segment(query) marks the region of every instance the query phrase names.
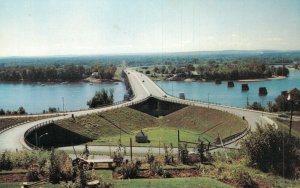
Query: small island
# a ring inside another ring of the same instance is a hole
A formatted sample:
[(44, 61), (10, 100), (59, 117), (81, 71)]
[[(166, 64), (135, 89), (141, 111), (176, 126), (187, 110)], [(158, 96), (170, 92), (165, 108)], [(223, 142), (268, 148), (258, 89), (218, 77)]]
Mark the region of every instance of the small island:
[(284, 66), (286, 65), (276, 66), (270, 65), (266, 63), (260, 62), (240, 62), (236, 61), (232, 62), (227, 62), (207, 61), (206, 63), (192, 64), (191, 63), (176, 65), (178, 66), (170, 65), (156, 66), (152, 68), (147, 68), (144, 72), (141, 70), (139, 71), (146, 74), (155, 80), (182, 81), (192, 82), (195, 81), (210, 82), (214, 81), (216, 84), (220, 84), (223, 81), (237, 81), (241, 82), (258, 81), (262, 81), (272, 79), (281, 79), (286, 78), (289, 74), (289, 69)]

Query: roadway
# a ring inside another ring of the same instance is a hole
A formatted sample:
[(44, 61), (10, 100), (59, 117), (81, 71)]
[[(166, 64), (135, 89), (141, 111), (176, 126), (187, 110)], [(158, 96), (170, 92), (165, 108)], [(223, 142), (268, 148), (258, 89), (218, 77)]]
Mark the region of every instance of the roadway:
[[(24, 142), (24, 133), (30, 128), (34, 126), (39, 123), (42, 123), (48, 121), (54, 121), (71, 117), (71, 115), (78, 116), (86, 115), (92, 113), (105, 111), (130, 105), (137, 103), (148, 98), (150, 96), (159, 98), (180, 103), (187, 103), (187, 101), (178, 98), (167, 94), (147, 76), (134, 70), (130, 69), (126, 69), (125, 72), (127, 75), (132, 89), (134, 93), (134, 98), (130, 101), (119, 104), (113, 106), (109, 106), (96, 109), (89, 109), (81, 111), (71, 112), (66, 112), (64, 116), (53, 117), (42, 120), (31, 122), (15, 127), (4, 132), (0, 133), (0, 151), (9, 150), (20, 150), (24, 148), (24, 147), (30, 149)], [(264, 122), (270, 123), (268, 119), (267, 121), (261, 116), (276, 116), (273, 114), (239, 108), (232, 107), (212, 104), (209, 104), (210, 109), (211, 108), (228, 112), (236, 115), (242, 117), (243, 115), (248, 122), (251, 128), (251, 130), (255, 130), (258, 125)], [(208, 105), (207, 103), (193, 102), (188, 102), (191, 104), (197, 106), (207, 107)], [(229, 146), (232, 147), (238, 147), (235, 142)]]

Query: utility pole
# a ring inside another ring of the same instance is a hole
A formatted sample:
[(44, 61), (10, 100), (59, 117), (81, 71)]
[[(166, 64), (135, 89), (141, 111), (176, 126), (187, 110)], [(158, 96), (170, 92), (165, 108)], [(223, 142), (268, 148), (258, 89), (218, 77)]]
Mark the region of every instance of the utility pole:
[(132, 138), (130, 138), (130, 156), (132, 162)]
[(180, 160), (180, 151), (179, 147), (180, 141), (180, 133), (178, 129), (177, 141), (178, 139), (178, 160)]
[(292, 121), (293, 114), (294, 102), (291, 100), (290, 99), (291, 105), (291, 112), (290, 116), (289, 129), (289, 137), (291, 137)]

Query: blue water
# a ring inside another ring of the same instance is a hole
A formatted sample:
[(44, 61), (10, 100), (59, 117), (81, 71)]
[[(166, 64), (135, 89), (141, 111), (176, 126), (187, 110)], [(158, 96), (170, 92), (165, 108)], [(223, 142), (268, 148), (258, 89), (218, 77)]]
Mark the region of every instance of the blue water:
[(40, 113), (44, 110), (48, 110), (49, 107), (56, 107), (63, 111), (63, 101), (64, 103), (64, 109), (68, 111), (73, 110), (87, 109), (88, 107), (86, 104), (88, 100), (89, 100), (94, 96), (95, 92), (100, 90), (104, 88), (107, 89), (114, 89), (114, 102), (122, 101), (126, 91), (125, 86), (122, 82), (118, 82), (118, 84), (111, 83), (105, 84), (104, 83), (91, 85), (88, 83), (66, 84), (55, 84), (42, 86), (37, 84), (22, 84), (0, 83), (0, 109), (2, 108), (5, 110), (16, 110), (22, 105), (28, 113)]
[[(62, 110), (63, 106), (63, 97), (64, 99), (64, 108), (69, 111), (73, 110), (88, 109), (86, 102), (94, 96), (95, 92), (101, 90), (102, 88), (109, 89), (114, 89), (114, 95), (115, 101), (122, 101), (125, 93), (126, 93), (125, 85), (119, 81), (118, 85), (113, 83), (105, 84), (104, 83), (91, 85), (87, 83), (69, 84), (56, 84), (43, 86), (36, 84), (14, 84), (0, 83), (0, 108), (7, 110), (16, 110), (22, 105), (28, 113), (40, 113), (44, 110), (48, 110), (49, 107), (55, 107)], [(207, 102), (209, 97), (210, 102), (218, 103), (226, 105), (241, 107), (245, 107), (247, 103), (247, 96), (250, 104), (251, 104), (255, 101), (259, 102), (266, 106), (269, 101), (274, 101), (277, 96), (284, 90), (289, 90), (296, 87), (300, 90), (300, 71), (290, 71), (290, 75), (287, 79), (256, 82), (248, 82), (250, 90), (247, 92), (241, 92), (241, 83), (235, 82), (235, 88), (227, 88), (227, 82), (217, 85), (211, 82), (176, 82), (160, 81), (156, 83), (168, 93), (177, 96), (181, 93), (185, 93), (186, 98), (190, 99), (201, 100)], [(258, 94), (259, 87), (267, 87), (268, 95), (264, 97), (260, 97)]]
[[(157, 84), (164, 90), (168, 93), (179, 97), (179, 93), (185, 93), (185, 97), (188, 99), (201, 100), (206, 102), (208, 101), (225, 105), (240, 107), (245, 107), (247, 104), (247, 97), (250, 104), (256, 101), (260, 103), (265, 107), (269, 101), (274, 102), (276, 97), (281, 94), (281, 91), (288, 90), (295, 88), (300, 89), (300, 71), (290, 71), (290, 75), (287, 79), (277, 80), (273, 80), (258, 82), (244, 82), (250, 85), (249, 86), (250, 90), (247, 92), (241, 92), (241, 83), (235, 82), (235, 88), (227, 88), (227, 82), (223, 82), (219, 86), (212, 82), (185, 82), (163, 81), (158, 81)], [(268, 96), (259, 96), (258, 93), (259, 87), (266, 87), (268, 92)]]

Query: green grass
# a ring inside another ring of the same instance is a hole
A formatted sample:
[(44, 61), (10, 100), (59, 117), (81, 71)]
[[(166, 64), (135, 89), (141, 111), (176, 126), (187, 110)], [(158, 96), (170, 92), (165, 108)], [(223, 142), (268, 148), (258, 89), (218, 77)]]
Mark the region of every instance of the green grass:
[(152, 180), (146, 179), (122, 180), (114, 181), (114, 183), (115, 187), (122, 188), (137, 188), (144, 187), (165, 188), (169, 187), (176, 188), (190, 188), (195, 187), (202, 188), (200, 187), (207, 188), (214, 188), (223, 187), (221, 188), (232, 187), (216, 180), (204, 177), (192, 177), (190, 178), (181, 178), (161, 179), (150, 179)]
[[(111, 174), (111, 170), (109, 174), (103, 170), (98, 170), (100, 171), (96, 171), (96, 174), (102, 177), (102, 178), (105, 182), (109, 182), (113, 184), (113, 187), (118, 188), (134, 188), (147, 187), (164, 188), (168, 187), (177, 188), (182, 188), (187, 187), (185, 188), (197, 187), (210, 188), (208, 187), (215, 188), (221, 187), (223, 188), (230, 187), (230, 186), (216, 180), (205, 177), (201, 177), (181, 178), (159, 179), (143, 179), (121, 180), (112, 180)], [(1, 183), (0, 188), (19, 188), (21, 184), (22, 183)], [(62, 184), (53, 184), (47, 183), (40, 186), (42, 187), (53, 188), (62, 187)], [(104, 177), (107, 176), (109, 177)]]
[[(142, 131), (148, 135), (148, 139), (152, 142), (148, 143), (137, 143), (136, 144), (134, 135), (140, 131), (135, 131), (134, 130), (133, 135), (122, 134), (121, 137), (122, 144), (128, 146), (130, 143), (130, 138), (132, 138), (133, 142), (133, 146), (146, 146), (144, 147), (158, 146), (162, 147), (165, 145), (163, 144), (170, 145), (171, 142), (174, 146), (177, 145), (177, 132), (178, 128), (176, 129), (172, 127), (160, 126), (158, 127), (146, 128)], [(120, 138), (120, 135), (116, 135), (114, 136), (101, 138), (89, 143), (89, 145), (106, 145), (109, 143), (112, 145), (117, 145)], [(182, 128), (179, 128), (180, 132), (180, 139), (183, 140), (193, 142), (197, 141), (199, 137), (200, 136), (191, 130)], [(208, 140), (212, 141), (214, 139), (212, 139), (207, 135), (202, 135), (201, 138), (205, 138)]]
[(96, 169), (95, 174), (100, 177), (103, 181), (112, 183), (116, 188), (126, 188), (128, 187), (133, 188), (138, 187), (136, 188), (143, 187), (153, 187), (158, 188), (163, 187), (161, 188), (170, 187), (176, 187), (180, 188), (187, 187), (231, 187), (229, 186), (216, 180), (204, 177), (181, 178), (159, 179), (142, 179), (120, 180), (113, 180), (112, 175), (112, 171), (108, 170), (97, 170)]
[[(192, 142), (197, 142), (198, 138), (212, 142), (217, 138), (218, 134), (223, 138), (242, 131), (247, 127), (247, 123), (240, 118), (228, 113), (212, 109), (203, 108), (199, 107), (189, 106), (163, 117), (157, 118), (133, 109), (126, 107), (101, 113), (96, 113), (85, 116), (76, 117), (75, 120), (71, 119), (61, 120), (55, 123), (65, 128), (80, 134), (94, 139), (94, 141), (89, 143), (89, 145), (117, 145), (121, 135), (122, 144), (129, 146), (129, 141), (131, 137), (133, 141), (133, 146), (151, 146), (155, 147), (172, 144), (177, 145), (177, 130), (180, 130), (180, 140)], [(148, 139), (152, 142), (144, 144), (139, 144), (135, 142), (135, 135), (141, 130), (148, 135)]]
[(20, 188), (21, 187), (21, 183), (0, 183), (0, 188)]

